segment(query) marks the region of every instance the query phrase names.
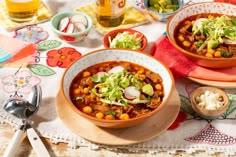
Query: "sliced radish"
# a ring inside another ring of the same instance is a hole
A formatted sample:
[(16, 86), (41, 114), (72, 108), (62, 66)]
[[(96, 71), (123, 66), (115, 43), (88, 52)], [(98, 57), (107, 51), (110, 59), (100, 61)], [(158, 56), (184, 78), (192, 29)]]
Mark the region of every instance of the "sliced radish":
[(86, 29), (86, 26), (79, 22), (75, 22), (77, 23), (74, 23), (74, 25), (76, 29), (77, 32), (80, 32)]
[(70, 23), (67, 28), (66, 31), (66, 33), (73, 33), (75, 30), (75, 28), (73, 24), (71, 23)]
[(232, 40), (225, 38), (223, 39), (225, 44), (229, 46), (236, 46), (236, 40)]
[(126, 87), (124, 90), (124, 97), (128, 99), (128, 100), (132, 100), (136, 98), (139, 98), (141, 93), (140, 92), (135, 86), (128, 86), (130, 87)]
[(70, 23), (70, 19), (67, 17), (65, 17), (61, 19), (59, 23), (58, 30), (62, 32), (65, 32), (66, 31), (68, 26)]
[(101, 77), (105, 76), (103, 75), (108, 75), (108, 73), (104, 72), (98, 72), (97, 75)]
[(88, 20), (87, 19), (84, 15), (78, 14), (74, 15), (71, 17), (71, 22), (74, 23), (79, 23), (77, 22), (82, 23), (86, 28), (88, 24)]
[(116, 73), (120, 72), (124, 70), (124, 67), (120, 66), (115, 66), (117, 67), (114, 67), (108, 71), (109, 74)]
[(200, 27), (201, 26), (203, 22), (207, 20), (207, 18), (200, 18), (196, 20), (193, 24), (193, 26), (198, 27)]

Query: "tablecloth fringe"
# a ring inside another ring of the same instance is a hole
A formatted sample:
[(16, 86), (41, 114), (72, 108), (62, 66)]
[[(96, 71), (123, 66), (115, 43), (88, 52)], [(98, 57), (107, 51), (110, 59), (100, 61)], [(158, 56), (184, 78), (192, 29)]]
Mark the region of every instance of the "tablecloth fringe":
[[(194, 154), (198, 152), (199, 151), (206, 151), (209, 155), (213, 155), (219, 153), (223, 153), (226, 155), (231, 156), (235, 156), (236, 154), (236, 150), (232, 148), (233, 149), (227, 148), (211, 148), (208, 146), (200, 146), (196, 145), (192, 146), (182, 145), (162, 145), (148, 144), (150, 145), (140, 143), (127, 146), (109, 146), (100, 144), (96, 144), (88, 141), (82, 138), (79, 138), (75, 136), (67, 135), (61, 135), (55, 132), (40, 131), (38, 132), (41, 137), (49, 138), (52, 143), (56, 144), (62, 142), (67, 144), (69, 148), (76, 149), (80, 147), (88, 147), (92, 150), (96, 150), (105, 149), (112, 151), (120, 152), (121, 150), (124, 151), (124, 150), (131, 153), (147, 152), (152, 154), (156, 154), (162, 152), (166, 152), (174, 155), (181, 151), (185, 152), (189, 154)], [(8, 123), (16, 129), (19, 128), (22, 123), (22, 121), (15, 118), (13, 118), (7, 114), (2, 112), (0, 112), (0, 122), (1, 124), (6, 123)]]

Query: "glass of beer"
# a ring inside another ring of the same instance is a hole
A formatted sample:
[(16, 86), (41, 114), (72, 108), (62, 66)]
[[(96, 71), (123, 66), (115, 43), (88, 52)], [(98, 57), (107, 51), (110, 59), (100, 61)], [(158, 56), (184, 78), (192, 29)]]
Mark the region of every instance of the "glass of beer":
[(6, 8), (8, 13), (9, 18), (13, 21), (20, 22), (24, 22), (33, 20), (37, 15), (38, 9), (39, 9), (40, 1), (41, 0), (5, 0), (6, 4)]

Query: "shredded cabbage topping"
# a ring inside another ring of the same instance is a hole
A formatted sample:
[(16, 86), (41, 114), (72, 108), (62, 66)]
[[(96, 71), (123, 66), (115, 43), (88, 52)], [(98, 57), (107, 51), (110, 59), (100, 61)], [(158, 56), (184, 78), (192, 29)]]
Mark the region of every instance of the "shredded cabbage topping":
[(225, 39), (232, 41), (236, 41), (236, 20), (225, 15), (222, 15), (222, 16), (211, 19), (212, 18), (207, 18), (204, 20), (200, 20), (202, 21), (195, 25), (194, 24), (192, 30), (194, 34), (198, 34), (200, 33), (206, 36), (208, 38), (204, 41), (204, 45), (200, 47), (202, 49), (206, 46), (209, 48), (214, 48), (223, 43)]
[(125, 32), (119, 33), (114, 37), (116, 38), (111, 39), (110, 35), (108, 39), (109, 40), (109, 44), (110, 46), (108, 47), (113, 48), (128, 48), (134, 50), (140, 49), (142, 46), (142, 36), (138, 37), (137, 36), (138, 34), (137, 33), (131, 34), (130, 32), (126, 31)]
[(140, 99), (140, 97), (136, 98), (133, 100), (129, 100), (125, 98), (123, 93), (124, 93), (125, 88), (131, 85), (136, 87), (136, 89), (141, 91), (142, 89), (142, 85), (141, 87), (142, 80), (136, 77), (131, 73), (125, 70), (122, 70), (122, 71), (105, 75), (100, 75), (96, 74), (92, 76), (92, 81), (97, 83), (91, 91), (91, 93), (93, 93), (100, 97), (100, 101), (109, 104), (113, 105), (124, 106), (128, 105), (128, 103), (133, 104), (142, 103), (146, 103), (150, 101), (150, 97), (146, 97), (145, 99)]

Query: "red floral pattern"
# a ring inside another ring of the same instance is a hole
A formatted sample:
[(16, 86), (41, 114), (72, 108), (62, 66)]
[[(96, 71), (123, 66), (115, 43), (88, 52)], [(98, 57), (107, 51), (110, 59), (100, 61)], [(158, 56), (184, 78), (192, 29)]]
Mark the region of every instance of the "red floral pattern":
[(54, 67), (67, 68), (70, 64), (76, 60), (81, 57), (81, 53), (76, 50), (76, 49), (68, 47), (65, 47), (61, 48), (57, 50), (52, 50), (48, 51), (47, 55), (47, 59), (46, 61), (48, 66)]
[(185, 112), (181, 111), (180, 111), (176, 119), (173, 123), (168, 129), (169, 130), (173, 130), (179, 127), (179, 125), (187, 119), (187, 114)]

